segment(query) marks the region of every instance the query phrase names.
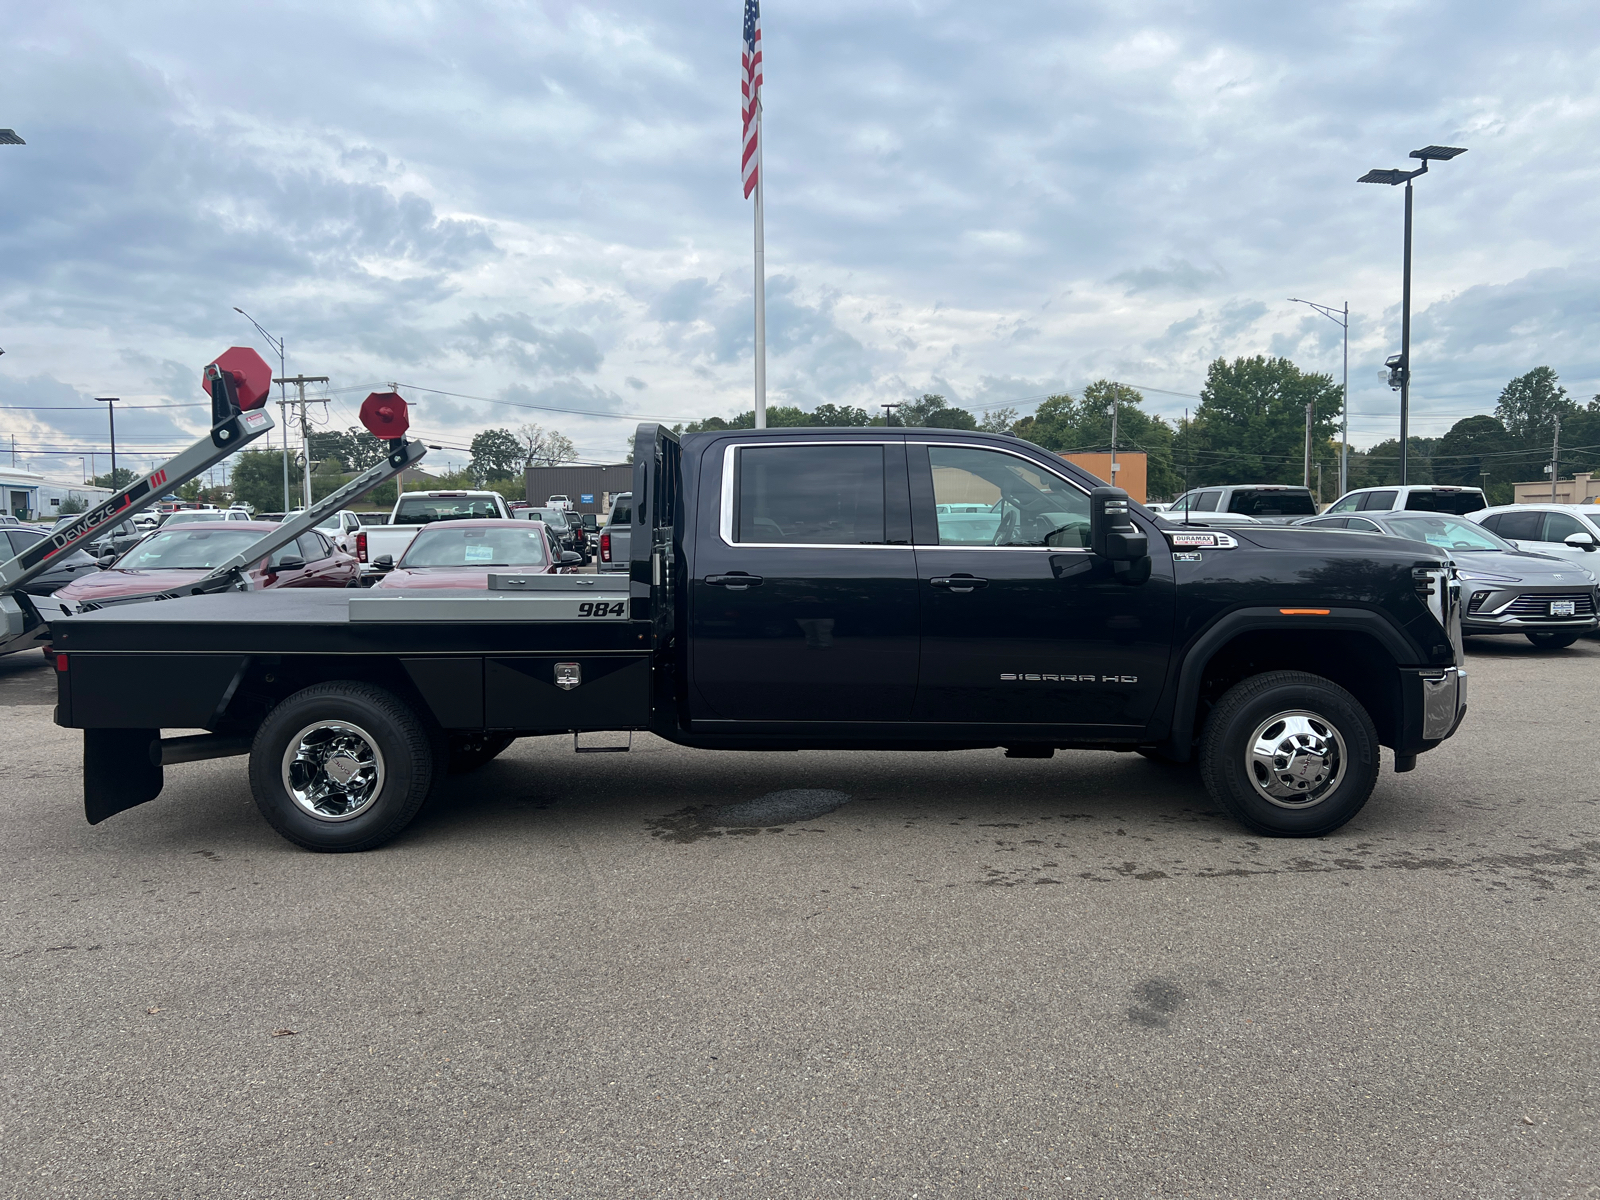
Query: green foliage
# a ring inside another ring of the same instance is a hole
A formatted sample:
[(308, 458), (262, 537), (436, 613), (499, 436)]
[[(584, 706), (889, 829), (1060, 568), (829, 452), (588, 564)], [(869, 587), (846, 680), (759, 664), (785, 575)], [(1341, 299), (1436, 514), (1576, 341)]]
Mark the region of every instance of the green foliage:
[(1438, 442), (1432, 464), (1432, 474), (1435, 482), (1467, 486), (1482, 486), (1485, 482), (1483, 477), (1486, 472), (1492, 482), (1497, 476), (1504, 480), (1504, 468), (1509, 465), (1508, 456), (1515, 448), (1512, 438), (1500, 420), (1487, 414), (1460, 419)]
[(1281, 483), (1297, 484), (1303, 481), (1305, 436), (1305, 404), (1313, 404), (1313, 477), (1317, 461), (1337, 471), (1337, 448), (1333, 438), (1342, 392), (1329, 375), (1303, 372), (1289, 359), (1258, 356), (1227, 361), (1219, 358), (1210, 365), (1190, 432), (1194, 445), (1182, 448), (1193, 456), (1187, 479), (1190, 487), (1211, 484)]
[(976, 426), (979, 431), (995, 433), (1011, 433), (1018, 420), (1018, 410), (1012, 407), (1002, 407), (987, 414)]
[(526, 454), (524, 443), (508, 429), (487, 429), (474, 436), (470, 444), (472, 457), (468, 468), (474, 477), (480, 480), (505, 479), (521, 472)]
[(87, 505), (77, 498), (69, 497), (59, 506), (59, 515), (74, 515), (86, 511)]
[[(282, 450), (244, 450), (234, 458), (231, 481), (235, 501), (252, 505), (257, 512), (282, 512), (284, 455)], [(294, 486), (298, 481), (292, 478), (290, 505), (295, 504), (298, 491)]]
[(1541, 439), (1548, 443), (1553, 439), (1555, 417), (1560, 417), (1564, 422), (1581, 411), (1559, 384), (1557, 374), (1547, 366), (1540, 366), (1508, 383), (1499, 396), (1495, 413), (1513, 439), (1525, 445)]
[[(1354, 489), (1368, 487), (1398, 485), (1400, 478), (1399, 438), (1390, 438), (1363, 451), (1352, 451), (1349, 457), (1349, 488)], [(1408, 440), (1408, 461), (1407, 480), (1408, 484), (1423, 485), (1436, 482), (1432, 467), (1432, 453), (1439, 440), (1412, 436)]]
[[(809, 413), (797, 406), (769, 405), (767, 409), (767, 428), (816, 427), (863, 427), (869, 424), (869, 414), (863, 409), (845, 405), (836, 405), (824, 403)], [(755, 416), (753, 408), (731, 419), (712, 416), (700, 421), (674, 427), (674, 431), (680, 434), (735, 429), (750, 429), (755, 427)], [(627, 460), (632, 461), (631, 450)]]
[(115, 471), (96, 476), (90, 481), (94, 486), (111, 489), (118, 490), (131, 484), (136, 477), (134, 472), (127, 468), (118, 467)]
[(897, 426), (941, 428), (968, 430), (975, 430), (977, 426), (976, 418), (966, 410), (949, 406), (944, 396), (937, 394), (925, 394), (915, 400), (904, 403), (894, 411), (888, 423)]
[(309, 451), (314, 464), (337, 458), (344, 470), (355, 473), (365, 471), (385, 458), (388, 452), (385, 442), (360, 427), (351, 427), (343, 431), (312, 432), (309, 441)]
[(1111, 447), (1111, 417), (1109, 410), (1114, 400), (1117, 407), (1117, 449), (1146, 452), (1147, 492), (1152, 497), (1174, 497), (1183, 490), (1181, 472), (1174, 466), (1174, 429), (1161, 418), (1142, 411), (1143, 395), (1129, 386), (1102, 379), (1087, 386), (1081, 399), (1065, 393), (1050, 396), (1041, 403), (1033, 415), (1014, 422), (1011, 432), (1057, 453), (1108, 451)]

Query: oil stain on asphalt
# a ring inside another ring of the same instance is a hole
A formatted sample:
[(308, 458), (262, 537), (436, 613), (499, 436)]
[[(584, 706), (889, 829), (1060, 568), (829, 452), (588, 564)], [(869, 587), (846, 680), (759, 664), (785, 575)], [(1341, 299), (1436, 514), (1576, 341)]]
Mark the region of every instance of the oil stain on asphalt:
[(646, 822), (654, 838), (683, 843), (728, 835), (755, 835), (762, 831), (783, 832), (789, 825), (813, 820), (836, 810), (852, 798), (847, 793), (823, 789), (790, 789), (768, 793), (747, 801), (726, 805), (685, 808)]

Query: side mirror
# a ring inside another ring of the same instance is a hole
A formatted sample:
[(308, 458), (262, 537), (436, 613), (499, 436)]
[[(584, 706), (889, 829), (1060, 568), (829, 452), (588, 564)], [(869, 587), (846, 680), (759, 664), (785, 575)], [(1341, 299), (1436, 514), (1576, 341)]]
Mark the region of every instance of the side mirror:
[(1565, 545), (1582, 549), (1587, 552), (1595, 552), (1600, 547), (1595, 536), (1589, 533), (1580, 531), (1567, 536), (1564, 540)]
[(1112, 487), (1099, 487), (1090, 492), (1090, 544), (1093, 553), (1112, 562), (1114, 572), (1123, 583), (1143, 583), (1149, 576), (1151, 565), (1147, 535), (1133, 522), (1130, 512), (1128, 494), (1123, 489)]
[(563, 551), (560, 555), (559, 562), (562, 566), (581, 564), (583, 560), (581, 555), (575, 552), (569, 551)]
[(375, 570), (386, 571), (394, 570), (394, 560), (392, 554), (385, 554), (380, 556), (373, 561), (372, 565)]
[(279, 571), (299, 570), (305, 567), (305, 560), (298, 557), (284, 557), (277, 562), (273, 569)]
[(115, 560), (117, 556), (115, 552), (110, 550), (106, 550), (97, 556), (95, 560), (97, 565), (103, 569), (110, 566)]

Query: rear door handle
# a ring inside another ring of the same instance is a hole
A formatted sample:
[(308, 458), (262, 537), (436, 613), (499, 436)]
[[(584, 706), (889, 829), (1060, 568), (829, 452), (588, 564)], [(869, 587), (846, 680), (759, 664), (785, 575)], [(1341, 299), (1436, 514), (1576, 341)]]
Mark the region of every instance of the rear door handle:
[(967, 575), (958, 575), (951, 577), (936, 577), (929, 580), (930, 586), (948, 590), (958, 593), (969, 593), (974, 590), (988, 586), (989, 580)]
[(752, 586), (760, 586), (763, 582), (763, 577), (742, 573), (732, 573), (728, 574), (709, 575), (704, 579), (707, 585), (726, 587), (732, 590), (744, 590)]

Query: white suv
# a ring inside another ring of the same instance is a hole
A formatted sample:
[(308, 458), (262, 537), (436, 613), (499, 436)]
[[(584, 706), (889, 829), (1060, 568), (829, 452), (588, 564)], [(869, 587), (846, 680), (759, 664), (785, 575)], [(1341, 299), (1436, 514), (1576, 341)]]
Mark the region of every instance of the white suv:
[(1515, 542), (1520, 549), (1572, 560), (1591, 571), (1600, 571), (1600, 506), (1544, 503), (1500, 506), (1473, 512), (1469, 518), (1505, 539)]
[(1483, 490), (1477, 487), (1442, 485), (1407, 485), (1357, 489), (1345, 494), (1325, 510), (1325, 516), (1360, 511), (1369, 512), (1411, 511), (1436, 512), (1464, 516), (1486, 508)]

